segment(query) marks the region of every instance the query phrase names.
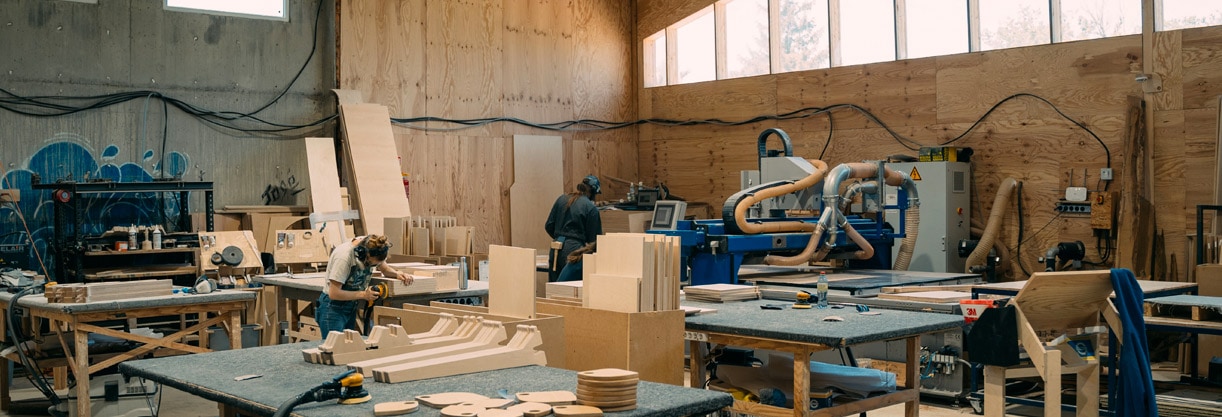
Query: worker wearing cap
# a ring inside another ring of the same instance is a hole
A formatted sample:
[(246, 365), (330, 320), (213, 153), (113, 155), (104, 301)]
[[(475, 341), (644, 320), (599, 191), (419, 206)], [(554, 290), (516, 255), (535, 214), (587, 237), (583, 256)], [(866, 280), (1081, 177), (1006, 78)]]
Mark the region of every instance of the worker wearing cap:
[(554, 241), (549, 259), (549, 281), (556, 282), (567, 263), (567, 257), (573, 252), (589, 243), (595, 242), (597, 236), (603, 233), (598, 210), (593, 201), (596, 195), (601, 193), (600, 181), (595, 175), (588, 175), (576, 186), (576, 191), (559, 196), (553, 205), (545, 225), (546, 231)]
[(331, 253), (327, 269), (327, 286), (319, 297), (315, 317), (324, 339), (332, 331), (342, 332), (347, 329), (356, 329), (357, 311), (366, 306), (367, 302), (376, 300), (379, 294), (368, 286), (373, 267), (377, 267), (383, 276), (397, 279), (409, 285), (413, 282), (412, 277), (388, 266), (385, 262), (390, 245), (385, 236), (371, 235), (358, 237), (350, 241), (335, 247)]

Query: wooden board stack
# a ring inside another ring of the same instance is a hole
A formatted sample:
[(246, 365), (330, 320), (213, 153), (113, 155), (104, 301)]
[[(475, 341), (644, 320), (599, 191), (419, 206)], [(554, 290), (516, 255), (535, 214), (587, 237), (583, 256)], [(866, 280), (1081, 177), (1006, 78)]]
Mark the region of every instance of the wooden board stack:
[(621, 312), (643, 312), (676, 310), (679, 305), (680, 256), (679, 238), (665, 235), (630, 233), (612, 233), (598, 237), (598, 249), (595, 255), (587, 255), (588, 263), (583, 269), (584, 283), (582, 294), (584, 307)]
[(727, 284), (710, 284), (708, 285), (689, 286), (684, 288), (685, 295), (687, 300), (709, 302), (719, 302), (750, 300), (760, 299), (760, 293), (758, 287), (749, 285)]
[(611, 368), (578, 372), (577, 395), (577, 401), (579, 405), (598, 407), (605, 412), (627, 411), (637, 409), (637, 388), (639, 381), (639, 376), (637, 372)]
[(137, 281), (107, 282), (80, 284), (65, 284), (51, 285), (46, 287), (44, 294), (48, 303), (80, 303), (108, 301), (147, 297), (173, 295), (173, 289), (172, 280), (141, 280)]
[(574, 299), (580, 301), (582, 298), (582, 293), (584, 281), (569, 281), (567, 282), (549, 282), (546, 286), (546, 298), (559, 299), (565, 300)]

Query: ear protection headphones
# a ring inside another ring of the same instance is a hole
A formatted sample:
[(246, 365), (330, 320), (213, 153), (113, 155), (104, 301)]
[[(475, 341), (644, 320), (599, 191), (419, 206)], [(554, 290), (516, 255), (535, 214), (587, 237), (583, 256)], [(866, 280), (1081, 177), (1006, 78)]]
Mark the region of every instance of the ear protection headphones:
[(389, 242), (384, 246), (374, 249), (369, 249), (366, 245), (370, 237), (365, 237), (354, 249), (354, 253), (358, 260), (364, 262), (370, 256), (381, 259), (385, 259), (388, 254), (389, 248), (391, 245)]

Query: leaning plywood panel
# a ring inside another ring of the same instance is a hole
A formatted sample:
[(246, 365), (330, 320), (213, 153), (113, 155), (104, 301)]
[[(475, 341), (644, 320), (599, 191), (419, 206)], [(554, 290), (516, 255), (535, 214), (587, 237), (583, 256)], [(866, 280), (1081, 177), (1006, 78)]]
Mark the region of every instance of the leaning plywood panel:
[(489, 314), (521, 318), (535, 318), (534, 303), (535, 293), (534, 289), (535, 253), (534, 249), (493, 245), (489, 247)]
[[(343, 211), (334, 143), (333, 138), (305, 138), (305, 144), (310, 185), (311, 210), (315, 213), (333, 213)], [(342, 224), (338, 221), (328, 221), (322, 232), (329, 246), (341, 244), (340, 239)]]
[(401, 173), (387, 107), (375, 104), (352, 104), (341, 106), (342, 123), (345, 134), (345, 145), (353, 170), (352, 182), (355, 186), (357, 202), (365, 234), (383, 234), (383, 220), (388, 217), (406, 217), (411, 215), (407, 197), (403, 189)]
[(563, 178), (563, 165), (557, 162), (563, 161), (563, 145), (560, 136), (514, 135), (513, 146), (513, 182), (510, 188), (511, 241), (513, 246), (547, 251), (551, 239), (544, 227), (554, 199), (564, 193)]

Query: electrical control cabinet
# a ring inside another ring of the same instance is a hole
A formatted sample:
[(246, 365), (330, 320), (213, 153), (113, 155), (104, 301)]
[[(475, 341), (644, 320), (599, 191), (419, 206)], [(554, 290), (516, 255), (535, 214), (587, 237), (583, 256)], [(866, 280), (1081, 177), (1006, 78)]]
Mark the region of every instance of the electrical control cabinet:
[[(965, 162), (913, 162), (909, 163), (888, 163), (887, 167), (907, 174), (914, 180), (920, 201), (920, 219), (918, 236), (909, 270), (916, 271), (958, 273), (964, 272), (965, 258), (958, 255), (957, 246), (959, 241), (970, 238), (970, 219), (971, 185), (970, 164)], [(899, 231), (901, 219), (898, 210), (885, 210), (886, 220)], [(890, 206), (897, 203), (897, 188), (888, 186), (885, 192), (885, 203)], [(893, 247), (893, 257), (898, 254), (900, 247), (898, 243)]]

